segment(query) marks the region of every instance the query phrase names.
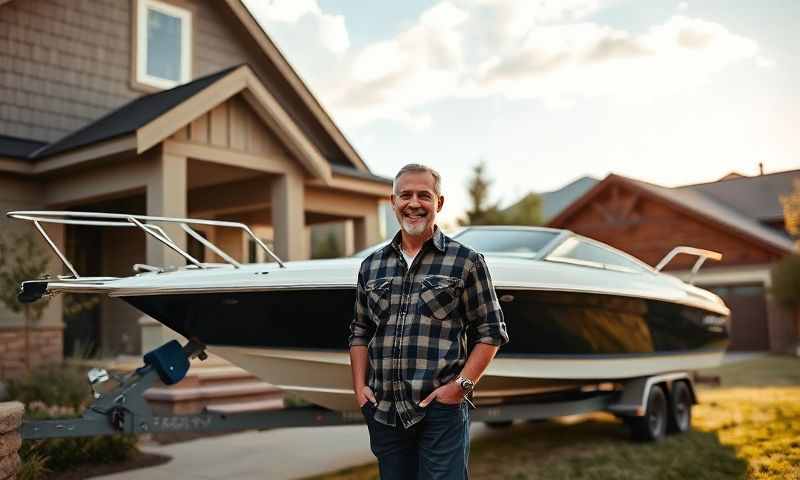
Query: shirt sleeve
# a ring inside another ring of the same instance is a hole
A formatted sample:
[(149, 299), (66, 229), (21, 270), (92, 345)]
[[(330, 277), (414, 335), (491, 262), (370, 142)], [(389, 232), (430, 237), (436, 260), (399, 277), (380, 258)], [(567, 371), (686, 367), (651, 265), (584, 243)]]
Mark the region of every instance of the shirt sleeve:
[(509, 341), (503, 314), (485, 261), (481, 254), (477, 254), (465, 280), (462, 300), (465, 307), (465, 316), (467, 320), (467, 339), (470, 349), (477, 343), (484, 343), (500, 347)]
[(349, 347), (362, 345), (367, 346), (371, 340), (375, 330), (375, 326), (369, 317), (367, 301), (367, 296), (364, 283), (362, 270), (360, 270), (358, 276), (356, 295), (356, 300), (354, 310), (354, 315), (349, 328), (350, 332), (348, 339)]

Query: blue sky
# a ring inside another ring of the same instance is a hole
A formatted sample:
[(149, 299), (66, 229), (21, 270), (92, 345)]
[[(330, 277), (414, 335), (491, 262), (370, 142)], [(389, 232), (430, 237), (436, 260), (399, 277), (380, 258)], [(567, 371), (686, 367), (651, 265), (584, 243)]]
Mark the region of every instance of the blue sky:
[(446, 199), (444, 219), (451, 222), (467, 208), (466, 185), (473, 164), (484, 158), (493, 179), (493, 198), (507, 205), (528, 192), (553, 190), (584, 174), (601, 178), (612, 172), (669, 186), (714, 180), (731, 171), (756, 175), (760, 161), (768, 172), (800, 167), (800, 137), (794, 130), (800, 123), (800, 103), (795, 86), (800, 78), (800, 45), (794, 20), (800, 17), (800, 3), (791, 0), (749, 1), (732, 0), (672, 1), (648, 0), (471, 0), (380, 2), (356, 0), (248, 0), (248, 6), (375, 173), (390, 176), (406, 162), (422, 162), (437, 168), (443, 174)]

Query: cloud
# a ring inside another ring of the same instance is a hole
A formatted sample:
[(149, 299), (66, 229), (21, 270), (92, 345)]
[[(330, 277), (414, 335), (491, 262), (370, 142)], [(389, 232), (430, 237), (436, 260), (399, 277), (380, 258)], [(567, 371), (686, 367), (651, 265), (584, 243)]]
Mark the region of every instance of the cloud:
[(247, 7), (268, 32), (276, 25), (289, 24), (296, 28), (301, 21), (310, 21), (305, 33), (298, 36), (306, 41), (313, 35), (318, 36), (321, 47), (335, 54), (341, 54), (347, 51), (350, 46), (349, 36), (343, 16), (323, 12), (316, 0), (244, 0)]
[(679, 11), (684, 11), (688, 10), (689, 6), (688, 2), (684, 1), (683, 1), (679, 3), (677, 7)]
[[(608, 97), (633, 100), (663, 95), (708, 82), (716, 72), (747, 59), (754, 59), (760, 68), (771, 68), (775, 61), (765, 58), (756, 59), (758, 45), (752, 40), (734, 33), (720, 23), (677, 15), (639, 34), (593, 21), (593, 14), (620, 0), (443, 0), (424, 10), (410, 26), (394, 35), (354, 49), (350, 45), (343, 16), (322, 12), (316, 0), (274, 0), (270, 2), (249, 1), (270, 35), (280, 35), (290, 60), (297, 52), (301, 72), (339, 123), (353, 128), (379, 120), (395, 121), (417, 131), (432, 125), (431, 105), (448, 99), (500, 97), (510, 99), (537, 99), (547, 108), (571, 108), (583, 98)], [(308, 38), (317, 38), (321, 46), (313, 46)]]
[(752, 40), (733, 34), (720, 24), (676, 15), (662, 25), (653, 27), (644, 34), (638, 35), (592, 23), (581, 23), (535, 27), (515, 54), (489, 58), (479, 67), (478, 84), (485, 94), (489, 92), (511, 98), (550, 98), (607, 96), (630, 97), (640, 95), (651, 96), (670, 92), (706, 81), (714, 73), (733, 63), (755, 56), (759, 47)]
[(776, 62), (773, 58), (762, 56), (756, 57), (756, 64), (759, 68), (766, 69), (774, 69), (776, 66)]
[(358, 125), (378, 119), (396, 120), (418, 130), (430, 124), (430, 116), (415, 113), (415, 107), (446, 97), (459, 87), (464, 65), (462, 44), (464, 35), (457, 29), (468, 17), (467, 12), (446, 0), (423, 12), (412, 26), (391, 39), (374, 43), (357, 52), (349, 64), (349, 75), (327, 91), (324, 96), (331, 101), (332, 108), (344, 123)]

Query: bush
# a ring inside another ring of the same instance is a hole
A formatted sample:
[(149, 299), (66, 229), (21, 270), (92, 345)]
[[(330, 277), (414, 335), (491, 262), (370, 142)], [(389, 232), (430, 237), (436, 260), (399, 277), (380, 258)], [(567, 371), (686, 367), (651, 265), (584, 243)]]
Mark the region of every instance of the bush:
[[(19, 401), (25, 404), (30, 415), (38, 416), (39, 411), (45, 407), (49, 409), (68, 409), (64, 412), (67, 416), (79, 414), (83, 407), (91, 401), (91, 391), (85, 376), (78, 368), (61, 365), (50, 365), (36, 368), (20, 379), (8, 381), (8, 394), (11, 399)], [(51, 410), (47, 417), (57, 417), (60, 416)]]
[(122, 462), (130, 459), (138, 451), (136, 447), (137, 439), (135, 435), (126, 434), (100, 437), (62, 438), (24, 442), (19, 454), (24, 464), (34, 459), (45, 459), (44, 468), (56, 472), (69, 470), (84, 464), (106, 464)]
[[(104, 464), (122, 462), (128, 460), (138, 451), (136, 447), (137, 439), (135, 435), (114, 435), (116, 436), (73, 438), (58, 438), (24, 442), (19, 453), (24, 466), (19, 478), (33, 480), (42, 479), (47, 471), (57, 472), (73, 469), (83, 464)], [(10, 398), (26, 404), (26, 414), (28, 418), (41, 419), (78, 417), (92, 399), (90, 388), (82, 371), (77, 368), (63, 365), (52, 365), (38, 368), (21, 379), (10, 381), (8, 387)]]

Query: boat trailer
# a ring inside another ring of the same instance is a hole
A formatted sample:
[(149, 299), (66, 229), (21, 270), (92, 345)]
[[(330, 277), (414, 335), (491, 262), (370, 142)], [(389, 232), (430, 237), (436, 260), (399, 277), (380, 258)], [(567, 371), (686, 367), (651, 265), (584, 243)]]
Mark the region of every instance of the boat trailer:
[[(184, 378), (194, 358), (206, 360), (205, 346), (192, 340), (182, 347), (175, 339), (144, 355), (144, 365), (123, 376), (111, 375), (103, 369), (93, 368), (88, 373), (89, 383), (94, 393), (94, 400), (78, 418), (46, 420), (24, 420), (20, 434), (26, 440), (53, 438), (97, 436), (120, 434), (223, 432), (299, 427), (351, 425), (365, 423), (361, 411), (339, 412), (316, 406), (294, 407), (281, 410), (228, 413), (207, 410), (197, 414), (181, 415), (156, 415), (144, 397), (144, 392), (159, 381), (171, 386)], [(588, 413), (598, 411), (609, 411), (631, 422), (649, 423), (647, 406), (651, 391), (657, 384), (669, 391), (675, 383), (685, 382), (691, 394), (691, 403), (697, 403), (690, 375), (684, 371), (670, 374), (633, 379), (626, 382), (621, 390), (584, 392), (565, 400), (480, 406), (470, 414), (471, 421), (482, 421), (491, 426), (509, 425), (515, 420), (540, 420), (560, 416)], [(119, 384), (107, 392), (98, 391), (98, 386), (113, 378)]]

